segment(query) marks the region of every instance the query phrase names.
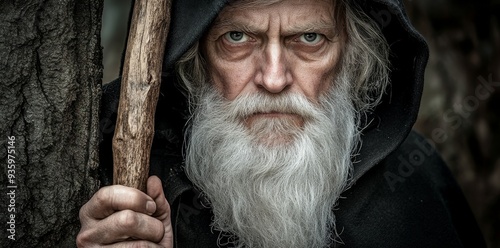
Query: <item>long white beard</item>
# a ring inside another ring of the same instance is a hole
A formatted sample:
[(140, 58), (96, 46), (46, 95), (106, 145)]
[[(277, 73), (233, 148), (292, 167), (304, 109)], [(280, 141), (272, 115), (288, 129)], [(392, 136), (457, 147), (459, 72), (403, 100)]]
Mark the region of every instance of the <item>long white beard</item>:
[[(355, 111), (349, 99), (345, 80), (336, 83), (329, 92), (320, 98), (319, 103), (312, 103), (302, 96), (294, 94), (271, 95), (259, 92), (229, 101), (222, 98), (219, 93), (212, 89), (204, 89), (198, 105), (193, 116), (186, 154), (186, 173), (196, 186), (200, 188), (209, 200), (215, 216), (213, 225), (215, 229), (235, 235), (234, 247), (276, 247), (281, 248), (324, 247), (330, 244), (335, 237), (335, 217), (332, 211), (341, 193), (346, 187), (352, 167), (351, 152), (358, 143), (358, 134), (355, 119)], [(300, 114), (304, 121), (303, 127), (299, 127), (288, 120), (275, 118), (262, 118), (249, 128), (245, 125), (244, 120), (251, 114), (266, 110)]]

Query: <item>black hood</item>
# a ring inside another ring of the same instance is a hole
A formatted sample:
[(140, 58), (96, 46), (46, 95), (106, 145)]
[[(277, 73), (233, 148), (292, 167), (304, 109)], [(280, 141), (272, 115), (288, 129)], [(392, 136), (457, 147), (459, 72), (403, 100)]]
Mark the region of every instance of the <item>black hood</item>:
[[(385, 158), (399, 146), (408, 136), (417, 117), (423, 86), (424, 72), (428, 57), (428, 47), (422, 36), (412, 26), (405, 12), (404, 6), (401, 0), (350, 1), (346, 4), (357, 4), (379, 25), (390, 47), (390, 79), (391, 83), (384, 96), (382, 102), (374, 111), (373, 120), (368, 127), (363, 130), (361, 150), (355, 158), (353, 178), (353, 182), (357, 181), (366, 172)], [(227, 4), (228, 0), (174, 0), (172, 7), (172, 18), (164, 60), (161, 95), (158, 102), (155, 120), (155, 138), (152, 153), (178, 168), (182, 163), (182, 151), (183, 130), (185, 126), (187, 113), (187, 102), (184, 96), (175, 86), (176, 79), (173, 69), (175, 63), (189, 47), (203, 35), (222, 8)], [(104, 87), (103, 92), (101, 119), (103, 140), (111, 140), (113, 128), (107, 129), (116, 118), (116, 111), (118, 103), (120, 78)], [(101, 162), (113, 164), (105, 156), (101, 156)], [(102, 154), (112, 153), (110, 150), (101, 149)], [(163, 168), (159, 163), (156, 168)], [(156, 167), (152, 165), (152, 171)]]
[[(359, 5), (381, 28), (390, 47), (391, 79), (391, 84), (384, 97), (381, 105), (376, 108), (374, 114), (374, 120), (368, 128), (363, 131), (362, 138), (362, 147), (359, 154), (355, 159), (354, 181), (396, 149), (405, 139), (411, 130), (417, 117), (423, 86), (424, 72), (428, 57), (428, 47), (422, 36), (412, 26), (405, 12), (404, 6), (401, 0), (385, 0), (363, 1), (356, 0), (355, 4)], [(176, 60), (197, 40), (202, 36), (220, 11), (228, 1), (224, 0), (203, 1), (197, 0), (183, 0), (173, 2), (172, 17), (164, 62), (165, 75), (169, 74)]]

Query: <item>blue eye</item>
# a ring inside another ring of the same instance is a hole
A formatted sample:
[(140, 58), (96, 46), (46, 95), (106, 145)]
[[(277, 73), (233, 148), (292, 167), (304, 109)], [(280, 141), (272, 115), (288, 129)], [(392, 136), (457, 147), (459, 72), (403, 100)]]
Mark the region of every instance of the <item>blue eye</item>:
[(323, 36), (319, 34), (315, 33), (305, 33), (301, 35), (299, 39), (300, 39), (300, 41), (311, 45), (319, 43), (322, 40)]
[(225, 39), (230, 42), (233, 43), (240, 43), (248, 41), (248, 37), (245, 33), (236, 31), (231, 31), (224, 34)]

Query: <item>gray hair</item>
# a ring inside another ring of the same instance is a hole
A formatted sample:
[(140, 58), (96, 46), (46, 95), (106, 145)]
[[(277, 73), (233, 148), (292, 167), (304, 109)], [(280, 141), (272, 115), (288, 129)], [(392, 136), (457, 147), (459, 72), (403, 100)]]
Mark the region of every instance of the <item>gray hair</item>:
[[(389, 67), (389, 47), (377, 23), (367, 15), (355, 1), (341, 0), (335, 2), (335, 25), (339, 32), (343, 34), (344, 45), (342, 49), (342, 57), (340, 61), (340, 67), (337, 71), (351, 74), (352, 82), (349, 94), (354, 105), (359, 114), (362, 114), (370, 111), (380, 103), (390, 80), (389, 76), (390, 72)], [(203, 83), (210, 82), (207, 77), (206, 64), (200, 50), (198, 41), (176, 62), (176, 68), (180, 86), (189, 100), (191, 109), (199, 99), (197, 91)], [(269, 5), (282, 0), (252, 0), (242, 4), (249, 7), (261, 5)], [(242, 3), (238, 3), (239, 8)]]

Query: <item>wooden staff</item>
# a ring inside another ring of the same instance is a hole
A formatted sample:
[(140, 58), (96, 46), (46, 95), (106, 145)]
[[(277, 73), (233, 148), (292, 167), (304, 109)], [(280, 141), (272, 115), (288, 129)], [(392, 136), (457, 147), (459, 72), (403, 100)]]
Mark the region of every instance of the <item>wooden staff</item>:
[(130, 30), (128, 39), (121, 83), (121, 89), (115, 133), (113, 139), (114, 183), (136, 188), (145, 192), (149, 172), (150, 154), (154, 131), (154, 116), (160, 89), (162, 65), (164, 53), (170, 21), (171, 0), (135, 0)]

